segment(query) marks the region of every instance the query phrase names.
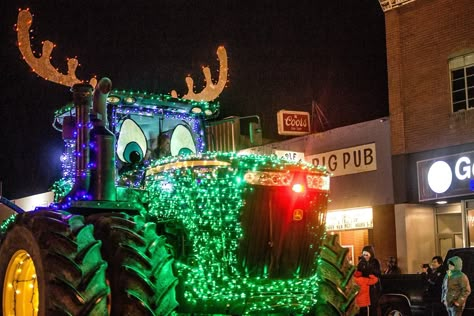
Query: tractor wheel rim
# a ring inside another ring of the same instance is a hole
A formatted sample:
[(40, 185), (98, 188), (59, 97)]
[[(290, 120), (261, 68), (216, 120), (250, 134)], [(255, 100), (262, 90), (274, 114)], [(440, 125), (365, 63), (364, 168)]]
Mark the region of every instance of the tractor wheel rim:
[(3, 288), (3, 315), (11, 315), (34, 316), (38, 315), (39, 301), (39, 292), (36, 271), (33, 259), (31, 257), (26, 250), (18, 250), (11, 258), (6, 271)]

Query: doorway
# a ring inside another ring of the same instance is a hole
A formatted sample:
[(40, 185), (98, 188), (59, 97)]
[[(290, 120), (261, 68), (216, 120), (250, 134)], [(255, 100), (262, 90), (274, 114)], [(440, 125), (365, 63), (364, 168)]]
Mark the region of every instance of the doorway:
[(436, 247), (438, 254), (445, 255), (449, 249), (454, 248), (458, 248), (463, 247), (463, 232), (462, 215), (461, 208), (459, 204), (446, 205), (448, 206), (438, 207), (436, 210)]

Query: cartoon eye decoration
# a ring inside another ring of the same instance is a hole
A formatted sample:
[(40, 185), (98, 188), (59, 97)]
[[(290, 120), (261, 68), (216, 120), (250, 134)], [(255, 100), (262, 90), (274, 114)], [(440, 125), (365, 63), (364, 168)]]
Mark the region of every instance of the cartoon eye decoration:
[(117, 155), (120, 161), (127, 163), (137, 163), (143, 160), (146, 152), (147, 152), (147, 142), (146, 137), (141, 128), (133, 120), (129, 119), (125, 119), (122, 124), (120, 130), (117, 143)]
[(172, 134), (170, 143), (170, 147), (171, 155), (173, 156), (187, 154), (196, 153), (196, 147), (191, 131), (185, 126), (180, 124), (175, 127)]

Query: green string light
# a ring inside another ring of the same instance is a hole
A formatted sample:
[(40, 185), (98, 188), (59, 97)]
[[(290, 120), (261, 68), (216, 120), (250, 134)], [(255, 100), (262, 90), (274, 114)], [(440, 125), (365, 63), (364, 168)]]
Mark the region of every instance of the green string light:
[(1, 223), (0, 228), (0, 241), (1, 241), (11, 225), (14, 223), (18, 214), (13, 214), (10, 216)]
[(74, 179), (70, 177), (66, 177), (61, 179), (54, 182), (50, 190), (54, 193), (54, 202), (58, 202), (68, 194), (72, 188), (74, 183)]
[[(237, 252), (239, 244), (245, 233), (241, 227), (240, 218), (246, 195), (254, 190), (243, 180), (245, 172), (259, 170), (292, 170), (324, 172), (324, 170), (305, 163), (286, 162), (274, 157), (253, 155), (247, 156), (238, 156), (233, 153), (209, 153), (195, 156), (167, 158), (151, 165), (155, 167), (185, 160), (189, 161), (212, 160), (228, 162), (226, 166), (198, 166), (183, 168), (171, 168), (149, 176), (146, 180), (146, 188), (150, 193), (149, 214), (159, 222), (163, 223), (172, 220), (183, 224), (183, 228), (187, 238), (191, 243), (193, 260), (183, 262), (178, 259), (176, 265), (179, 277), (183, 282), (185, 303), (191, 306), (204, 306), (208, 303), (237, 304), (246, 302), (246, 312), (271, 311), (277, 306), (291, 306), (300, 312), (307, 312), (313, 305), (318, 290), (316, 273), (307, 278), (271, 279), (265, 276), (259, 277), (251, 276), (239, 267)], [(323, 208), (313, 203), (314, 212), (325, 212)], [(314, 235), (321, 237), (321, 231), (314, 230)], [(260, 295), (266, 293), (271, 295)]]
[[(264, 270), (258, 277), (243, 268), (238, 256), (239, 244), (246, 234), (241, 225), (241, 214), (249, 196), (255, 192), (255, 186), (245, 181), (245, 176), (249, 171), (258, 172), (262, 171), (287, 173), (298, 172), (327, 175), (326, 169), (303, 162), (294, 162), (282, 160), (274, 156), (249, 155), (241, 156), (234, 153), (211, 152), (204, 154), (164, 158), (151, 162), (149, 166), (136, 170), (140, 175), (147, 174), (143, 186), (138, 190), (134, 187), (119, 187), (119, 198), (143, 203), (151, 220), (166, 226), (172, 223), (184, 234), (190, 250), (183, 256), (176, 252), (175, 267), (183, 289), (180, 303), (188, 308), (221, 305), (223, 310), (228, 306), (245, 306), (245, 313), (272, 311), (278, 306), (289, 307), (296, 313), (307, 313), (314, 304), (318, 296), (318, 276), (313, 268), (310, 276), (300, 277), (296, 271), (293, 278), (281, 279), (270, 278)], [(313, 217), (318, 218), (321, 225), (308, 227), (309, 233), (313, 235), (313, 241), (308, 246), (308, 252), (315, 251), (324, 232), (324, 218), (327, 193), (322, 192), (322, 201), (312, 201), (308, 204)], [(53, 185), (56, 201), (66, 195), (72, 187), (73, 179), (62, 179)], [(137, 181), (122, 181), (120, 183), (133, 183)], [(205, 165), (209, 162), (220, 162), (215, 164)], [(313, 266), (317, 265), (315, 254)], [(180, 167), (168, 167), (181, 164)]]

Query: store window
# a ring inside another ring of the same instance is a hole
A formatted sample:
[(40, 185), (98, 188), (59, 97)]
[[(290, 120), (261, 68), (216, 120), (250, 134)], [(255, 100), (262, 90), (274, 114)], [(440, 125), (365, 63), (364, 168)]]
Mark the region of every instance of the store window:
[(338, 235), (338, 239), (341, 246), (349, 250), (347, 258), (351, 264), (358, 265), (358, 256), (362, 253), (362, 249), (365, 245), (372, 244), (373, 238), (371, 238), (373, 225), (373, 211), (371, 207), (366, 207), (364, 208), (359, 208), (340, 210), (329, 211), (327, 214), (326, 223), (326, 230), (331, 234)]
[(449, 67), (451, 79), (451, 88), (452, 106), (453, 112), (457, 112), (474, 108), (474, 52), (456, 57), (449, 60)]

